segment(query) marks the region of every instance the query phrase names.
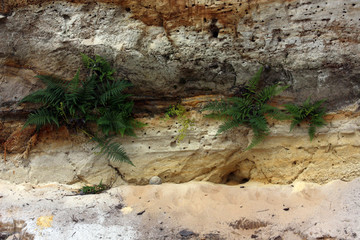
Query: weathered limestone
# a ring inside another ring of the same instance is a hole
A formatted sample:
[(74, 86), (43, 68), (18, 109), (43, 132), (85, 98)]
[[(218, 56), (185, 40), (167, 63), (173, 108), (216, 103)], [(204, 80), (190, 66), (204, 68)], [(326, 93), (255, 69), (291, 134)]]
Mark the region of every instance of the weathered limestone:
[[(355, 0), (342, 1), (262, 0), (199, 1), (141, 0), (112, 1), (104, 0), (49, 1), (45, 0), (11, 0), (0, 2), (0, 144), (7, 149), (7, 161), (2, 160), (0, 164), (0, 178), (15, 181), (72, 183), (78, 181), (94, 183), (101, 181), (108, 183), (125, 181), (130, 183), (147, 184), (151, 176), (159, 176), (163, 182), (184, 182), (192, 180), (206, 180), (219, 183), (243, 182), (249, 179), (258, 181), (276, 183), (290, 183), (297, 179), (322, 183), (335, 179), (350, 180), (360, 175), (358, 160), (359, 117), (357, 108), (341, 113), (341, 109), (358, 100), (360, 72), (360, 18), (360, 3)], [(128, 138), (121, 140), (136, 167), (107, 161), (92, 154), (93, 145), (87, 143), (86, 139), (72, 137), (65, 131), (48, 131), (35, 138), (31, 129), (20, 132), (22, 122), (32, 107), (23, 105), (17, 106), (18, 101), (27, 94), (43, 86), (34, 76), (38, 74), (53, 74), (70, 79), (81, 65), (80, 53), (95, 54), (103, 56), (113, 63), (120, 77), (126, 77), (134, 84), (134, 88), (130, 90), (136, 103), (136, 114), (150, 125), (138, 132), (138, 138)], [(249, 79), (261, 65), (266, 66), (261, 84), (280, 83), (290, 86), (279, 101), (301, 102), (310, 96), (314, 99), (327, 98), (326, 107), (335, 112), (329, 126), (323, 128), (313, 142), (308, 141), (306, 129), (300, 129), (288, 134), (288, 125), (273, 124), (271, 137), (251, 151), (243, 152), (252, 134), (245, 127), (221, 136), (215, 136), (218, 123), (203, 118), (196, 111), (200, 106), (184, 101), (198, 123), (183, 142), (176, 146), (172, 137), (176, 135), (176, 122), (162, 122), (159, 115), (169, 104), (188, 97), (212, 94), (231, 95)], [(20, 160), (29, 153), (27, 149), (31, 149), (28, 161)]]

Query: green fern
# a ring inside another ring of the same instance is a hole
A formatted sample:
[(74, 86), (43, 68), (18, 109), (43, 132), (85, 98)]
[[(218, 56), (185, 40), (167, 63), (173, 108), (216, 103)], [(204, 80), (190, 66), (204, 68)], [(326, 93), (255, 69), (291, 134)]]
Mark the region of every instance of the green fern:
[(316, 130), (317, 127), (321, 127), (326, 125), (326, 121), (323, 119), (326, 114), (326, 109), (321, 106), (325, 100), (316, 101), (312, 103), (309, 97), (302, 105), (288, 104), (285, 105), (286, 110), (289, 112), (292, 121), (290, 127), (290, 132), (296, 126), (303, 122), (307, 123), (309, 127), (308, 132), (311, 142), (315, 136)]
[(57, 78), (50, 76), (45, 76), (39, 75), (38, 78), (47, 85), (47, 89), (41, 89), (23, 98), (20, 102), (21, 103), (27, 102), (38, 103), (42, 103), (43, 105), (50, 106), (55, 106), (57, 105), (64, 100), (66, 91), (66, 87), (63, 81)]
[(99, 184), (91, 186), (84, 186), (79, 190), (79, 194), (81, 195), (94, 194), (98, 194), (110, 188), (110, 186), (108, 186), (102, 183), (102, 179)]
[(81, 54), (84, 65), (91, 71), (91, 75), (96, 75), (100, 82), (104, 82), (102, 81), (107, 80), (113, 81), (114, 79), (113, 75), (115, 72), (112, 68), (110, 64), (103, 58), (99, 56), (95, 56), (95, 59), (93, 59), (88, 56), (84, 54)]
[(282, 86), (274, 85), (266, 87), (259, 91), (258, 86), (263, 68), (260, 69), (243, 88), (241, 96), (232, 97), (219, 101), (212, 101), (201, 110), (211, 112), (205, 116), (208, 117), (222, 120), (225, 122), (220, 125), (217, 134), (224, 132), (242, 125), (249, 127), (253, 130), (254, 136), (246, 150), (249, 150), (265, 139), (269, 132), (268, 122), (264, 116), (268, 116), (277, 119), (285, 119), (288, 117), (282, 111), (277, 108), (266, 104), (270, 99), (284, 91), (288, 86)]
[(120, 143), (114, 141), (112, 137), (105, 137), (103, 138), (95, 136), (91, 136), (91, 140), (95, 141), (98, 145), (95, 147), (100, 149), (100, 154), (105, 155), (110, 160), (115, 160), (128, 163), (129, 164), (134, 166), (134, 165), (131, 161), (122, 147)]
[(37, 129), (39, 129), (43, 126), (49, 124), (56, 124), (59, 128), (59, 125), (58, 116), (54, 114), (53, 113), (51, 110), (44, 108), (40, 108), (42, 109), (39, 109), (30, 114), (28, 118), (23, 127), (24, 128), (28, 126), (29, 125), (36, 125)]
[(111, 133), (115, 133), (116, 134), (120, 133), (123, 136), (125, 133), (127, 128), (131, 128), (132, 127), (129, 123), (128, 114), (125, 112), (117, 112), (111, 111), (113, 112), (107, 112), (103, 115), (97, 120), (97, 124), (101, 129), (103, 133), (107, 136)]
[[(135, 136), (134, 128), (144, 126), (139, 122), (133, 120), (132, 116), (133, 102), (128, 100), (130, 95), (122, 92), (133, 84), (123, 80), (115, 80), (114, 75), (115, 72), (107, 61), (99, 56), (91, 58), (86, 55), (82, 54), (82, 59), (85, 67), (89, 69), (88, 77), (84, 80), (80, 80), (80, 71), (78, 71), (71, 81), (65, 81), (59, 78), (51, 76), (37, 76), (40, 80), (46, 84), (46, 88), (37, 91), (25, 97), (21, 102), (26, 102), (41, 103), (42, 107), (30, 114), (28, 119), (25, 124), (25, 127), (33, 124), (37, 126), (37, 129), (47, 124), (64, 125), (72, 129), (85, 131), (86, 123), (96, 123), (101, 132), (106, 138), (117, 134)], [(129, 162), (128, 158), (118, 143), (106, 141), (100, 138), (94, 138), (95, 134), (87, 130), (92, 139), (100, 139), (98, 143), (101, 147), (102, 152), (109, 154), (110, 159), (117, 159), (122, 161)]]
[(99, 99), (101, 104), (105, 105), (107, 101), (111, 99), (115, 99), (123, 94), (122, 91), (127, 88), (132, 86), (132, 84), (126, 81), (119, 81), (115, 82), (106, 82), (108, 83), (104, 84), (104, 88), (102, 93)]

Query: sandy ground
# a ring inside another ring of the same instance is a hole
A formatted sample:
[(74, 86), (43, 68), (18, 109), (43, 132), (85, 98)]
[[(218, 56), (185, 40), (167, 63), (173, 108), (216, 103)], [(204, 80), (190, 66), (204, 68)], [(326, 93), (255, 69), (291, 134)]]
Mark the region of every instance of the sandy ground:
[(320, 239), (360, 239), (360, 178), (348, 183), (336, 181), (323, 186), (299, 182), (289, 186), (261, 185), (254, 183), (233, 186), (219, 185), (203, 182), (192, 182), (184, 184), (169, 184), (142, 186), (120, 186), (95, 195), (74, 195), (75, 186), (52, 184), (35, 186), (28, 184), (16, 185), (0, 180), (0, 239), (15, 239), (13, 233), (21, 233), (22, 239), (79, 239), (91, 240), (100, 239), (271, 239), (275, 240)]

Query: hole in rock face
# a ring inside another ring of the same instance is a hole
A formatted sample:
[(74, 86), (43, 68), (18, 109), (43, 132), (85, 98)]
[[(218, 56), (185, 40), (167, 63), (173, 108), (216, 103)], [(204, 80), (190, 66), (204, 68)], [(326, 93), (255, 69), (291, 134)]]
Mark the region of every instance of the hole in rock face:
[(217, 19), (212, 19), (212, 21), (210, 27), (210, 31), (213, 37), (216, 38), (217, 38), (219, 33), (219, 29), (216, 25), (217, 21)]
[(213, 26), (211, 30), (212, 34), (213, 37), (216, 38), (217, 38), (219, 33), (219, 29), (215, 26)]
[(249, 174), (245, 174), (242, 172), (238, 170), (232, 172), (226, 176), (224, 183), (230, 185), (242, 184), (247, 182), (251, 179), (248, 178), (250, 177)]
[(172, 141), (170, 144), (170, 147), (176, 147), (176, 141)]
[(65, 20), (69, 20), (70, 18), (70, 16), (66, 14), (63, 14), (62, 16)]
[(224, 176), (222, 182), (229, 185), (233, 185), (246, 183), (246, 182), (250, 181), (251, 177), (251, 170), (255, 168), (255, 163), (247, 159), (246, 159), (244, 160), (243, 160), (231, 170), (226, 175), (226, 172)]

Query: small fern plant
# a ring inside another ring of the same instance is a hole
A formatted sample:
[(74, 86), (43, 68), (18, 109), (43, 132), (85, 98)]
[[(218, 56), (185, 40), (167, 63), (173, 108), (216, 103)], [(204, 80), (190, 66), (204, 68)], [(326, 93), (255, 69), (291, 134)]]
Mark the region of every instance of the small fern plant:
[(177, 105), (172, 105), (170, 106), (165, 114), (164, 120), (168, 120), (173, 117), (177, 118), (181, 127), (179, 131), (179, 133), (176, 137), (176, 142), (179, 143), (186, 137), (187, 133), (192, 126), (194, 126), (195, 120), (191, 119), (186, 116), (186, 110), (184, 106), (180, 104), (175, 104)]
[(210, 111), (211, 113), (206, 115), (206, 117), (223, 120), (223, 122), (218, 129), (217, 134), (222, 133), (230, 129), (243, 125), (251, 128), (254, 135), (251, 142), (245, 150), (249, 150), (262, 141), (269, 133), (269, 128), (266, 116), (281, 120), (288, 118), (282, 111), (275, 107), (267, 104), (270, 99), (279, 94), (287, 88), (287, 86), (271, 85), (259, 90), (258, 91), (258, 86), (263, 69), (262, 66), (248, 83), (241, 89), (240, 95), (217, 101), (210, 102), (201, 111)]
[(102, 179), (99, 184), (91, 186), (84, 186), (79, 190), (79, 194), (81, 195), (94, 194), (98, 194), (110, 188), (106, 185), (102, 183)]
[(321, 127), (326, 125), (326, 121), (323, 119), (326, 113), (326, 109), (322, 105), (325, 100), (316, 101), (312, 103), (309, 97), (302, 105), (288, 104), (284, 105), (286, 109), (290, 115), (292, 121), (290, 127), (290, 132), (296, 126), (303, 122), (307, 123), (309, 127), (308, 132), (311, 142), (315, 136), (316, 128)]
[[(88, 71), (87, 79), (81, 80), (79, 70), (70, 82), (57, 77), (41, 75), (37, 76), (46, 86), (46, 88), (38, 90), (22, 99), (20, 103), (28, 102), (41, 104), (42, 106), (29, 115), (24, 127), (31, 125), (36, 125), (38, 131), (43, 125), (54, 124), (58, 127), (64, 125), (70, 129), (83, 132), (92, 140), (98, 143), (98, 147), (101, 153), (106, 154), (110, 159), (123, 161), (132, 164), (129, 158), (122, 147), (118, 142), (114, 141), (114, 137), (119, 134), (122, 136), (126, 135), (135, 136), (134, 129), (143, 126), (143, 124), (134, 120), (132, 116), (133, 102), (129, 100), (129, 94), (124, 94), (123, 91), (132, 85), (129, 81), (115, 79), (114, 75), (115, 71), (104, 58), (97, 56), (94, 59), (82, 54), (82, 60)], [(87, 127), (89, 123), (96, 123), (98, 131), (94, 132)]]

